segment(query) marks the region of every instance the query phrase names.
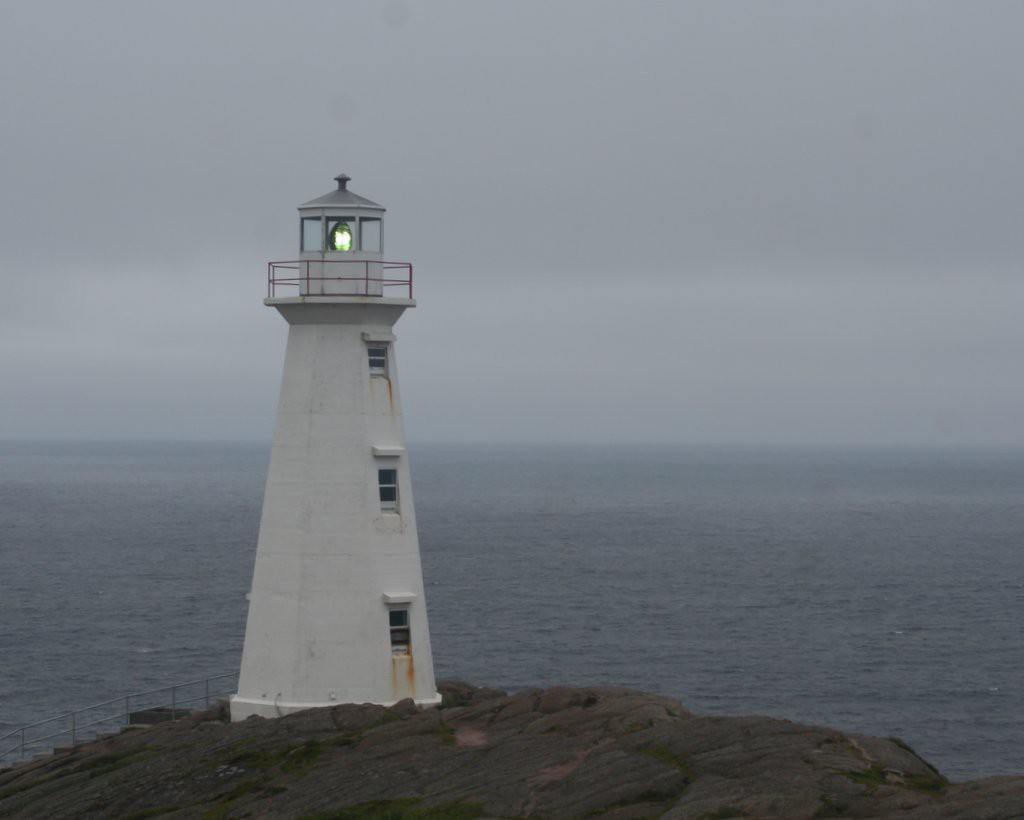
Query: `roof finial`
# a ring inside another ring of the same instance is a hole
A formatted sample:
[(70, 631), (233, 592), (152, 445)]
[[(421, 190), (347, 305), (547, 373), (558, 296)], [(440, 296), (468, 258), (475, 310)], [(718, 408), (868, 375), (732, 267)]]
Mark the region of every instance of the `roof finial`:
[(345, 174), (342, 173), (334, 178), (338, 183), (338, 190), (346, 190), (347, 183), (351, 178)]

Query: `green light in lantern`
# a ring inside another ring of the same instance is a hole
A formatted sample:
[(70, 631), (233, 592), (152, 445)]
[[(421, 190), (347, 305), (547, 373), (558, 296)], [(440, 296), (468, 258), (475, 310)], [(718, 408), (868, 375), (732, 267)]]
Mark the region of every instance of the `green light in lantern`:
[(334, 226), (331, 231), (329, 239), (329, 246), (331, 250), (346, 252), (352, 250), (353, 238), (351, 229), (347, 223), (341, 222)]

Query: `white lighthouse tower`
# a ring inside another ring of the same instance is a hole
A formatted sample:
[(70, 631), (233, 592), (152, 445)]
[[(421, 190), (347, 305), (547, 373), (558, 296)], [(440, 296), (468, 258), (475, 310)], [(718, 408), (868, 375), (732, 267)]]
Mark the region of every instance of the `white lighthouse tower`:
[(422, 704), (437, 703), (417, 535), (398, 384), (393, 327), (406, 308), (413, 308), (411, 264), (383, 262), (383, 207), (346, 189), (350, 177), (339, 175), (337, 189), (300, 206), (300, 260), (269, 264), (267, 304), (277, 309), (290, 327), (261, 521), (237, 695), (231, 699), (231, 718), (237, 722), (251, 715), (275, 717), (306, 708), (345, 703), (390, 704), (409, 697)]

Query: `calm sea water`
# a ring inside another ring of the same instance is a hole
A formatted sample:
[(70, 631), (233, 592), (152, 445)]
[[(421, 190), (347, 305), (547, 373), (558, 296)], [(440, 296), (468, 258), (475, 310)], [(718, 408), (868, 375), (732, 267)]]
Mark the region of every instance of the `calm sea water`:
[[(1024, 771), (1024, 452), (660, 447), (487, 447), (434, 445), (411, 448), (411, 457), (437, 674), (513, 689), (559, 683), (624, 685), (672, 695), (697, 713), (765, 714), (872, 734), (900, 736), (953, 779)], [(0, 444), (0, 730), (121, 694), (238, 669), (268, 450), (264, 445)]]

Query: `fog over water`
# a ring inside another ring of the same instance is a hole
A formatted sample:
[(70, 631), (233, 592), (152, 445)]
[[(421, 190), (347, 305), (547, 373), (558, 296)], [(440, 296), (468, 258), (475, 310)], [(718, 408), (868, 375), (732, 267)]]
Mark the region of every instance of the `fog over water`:
[(385, 255), (415, 263), (418, 306), (398, 326), (403, 397), (411, 440), (763, 442), (1021, 445), (1024, 410), (1022, 295), (1022, 51), (1023, 6), (1012, 2), (704, 3), (523, 2), (225, 3), (43, 2), (6, 8), (0, 32), (0, 176), (0, 262), (5, 298), (0, 301), (0, 438), (270, 439), (286, 324), (263, 305), (266, 261), (297, 255), (297, 204), (326, 192), (341, 170), (353, 177), (350, 189), (386, 205)]

